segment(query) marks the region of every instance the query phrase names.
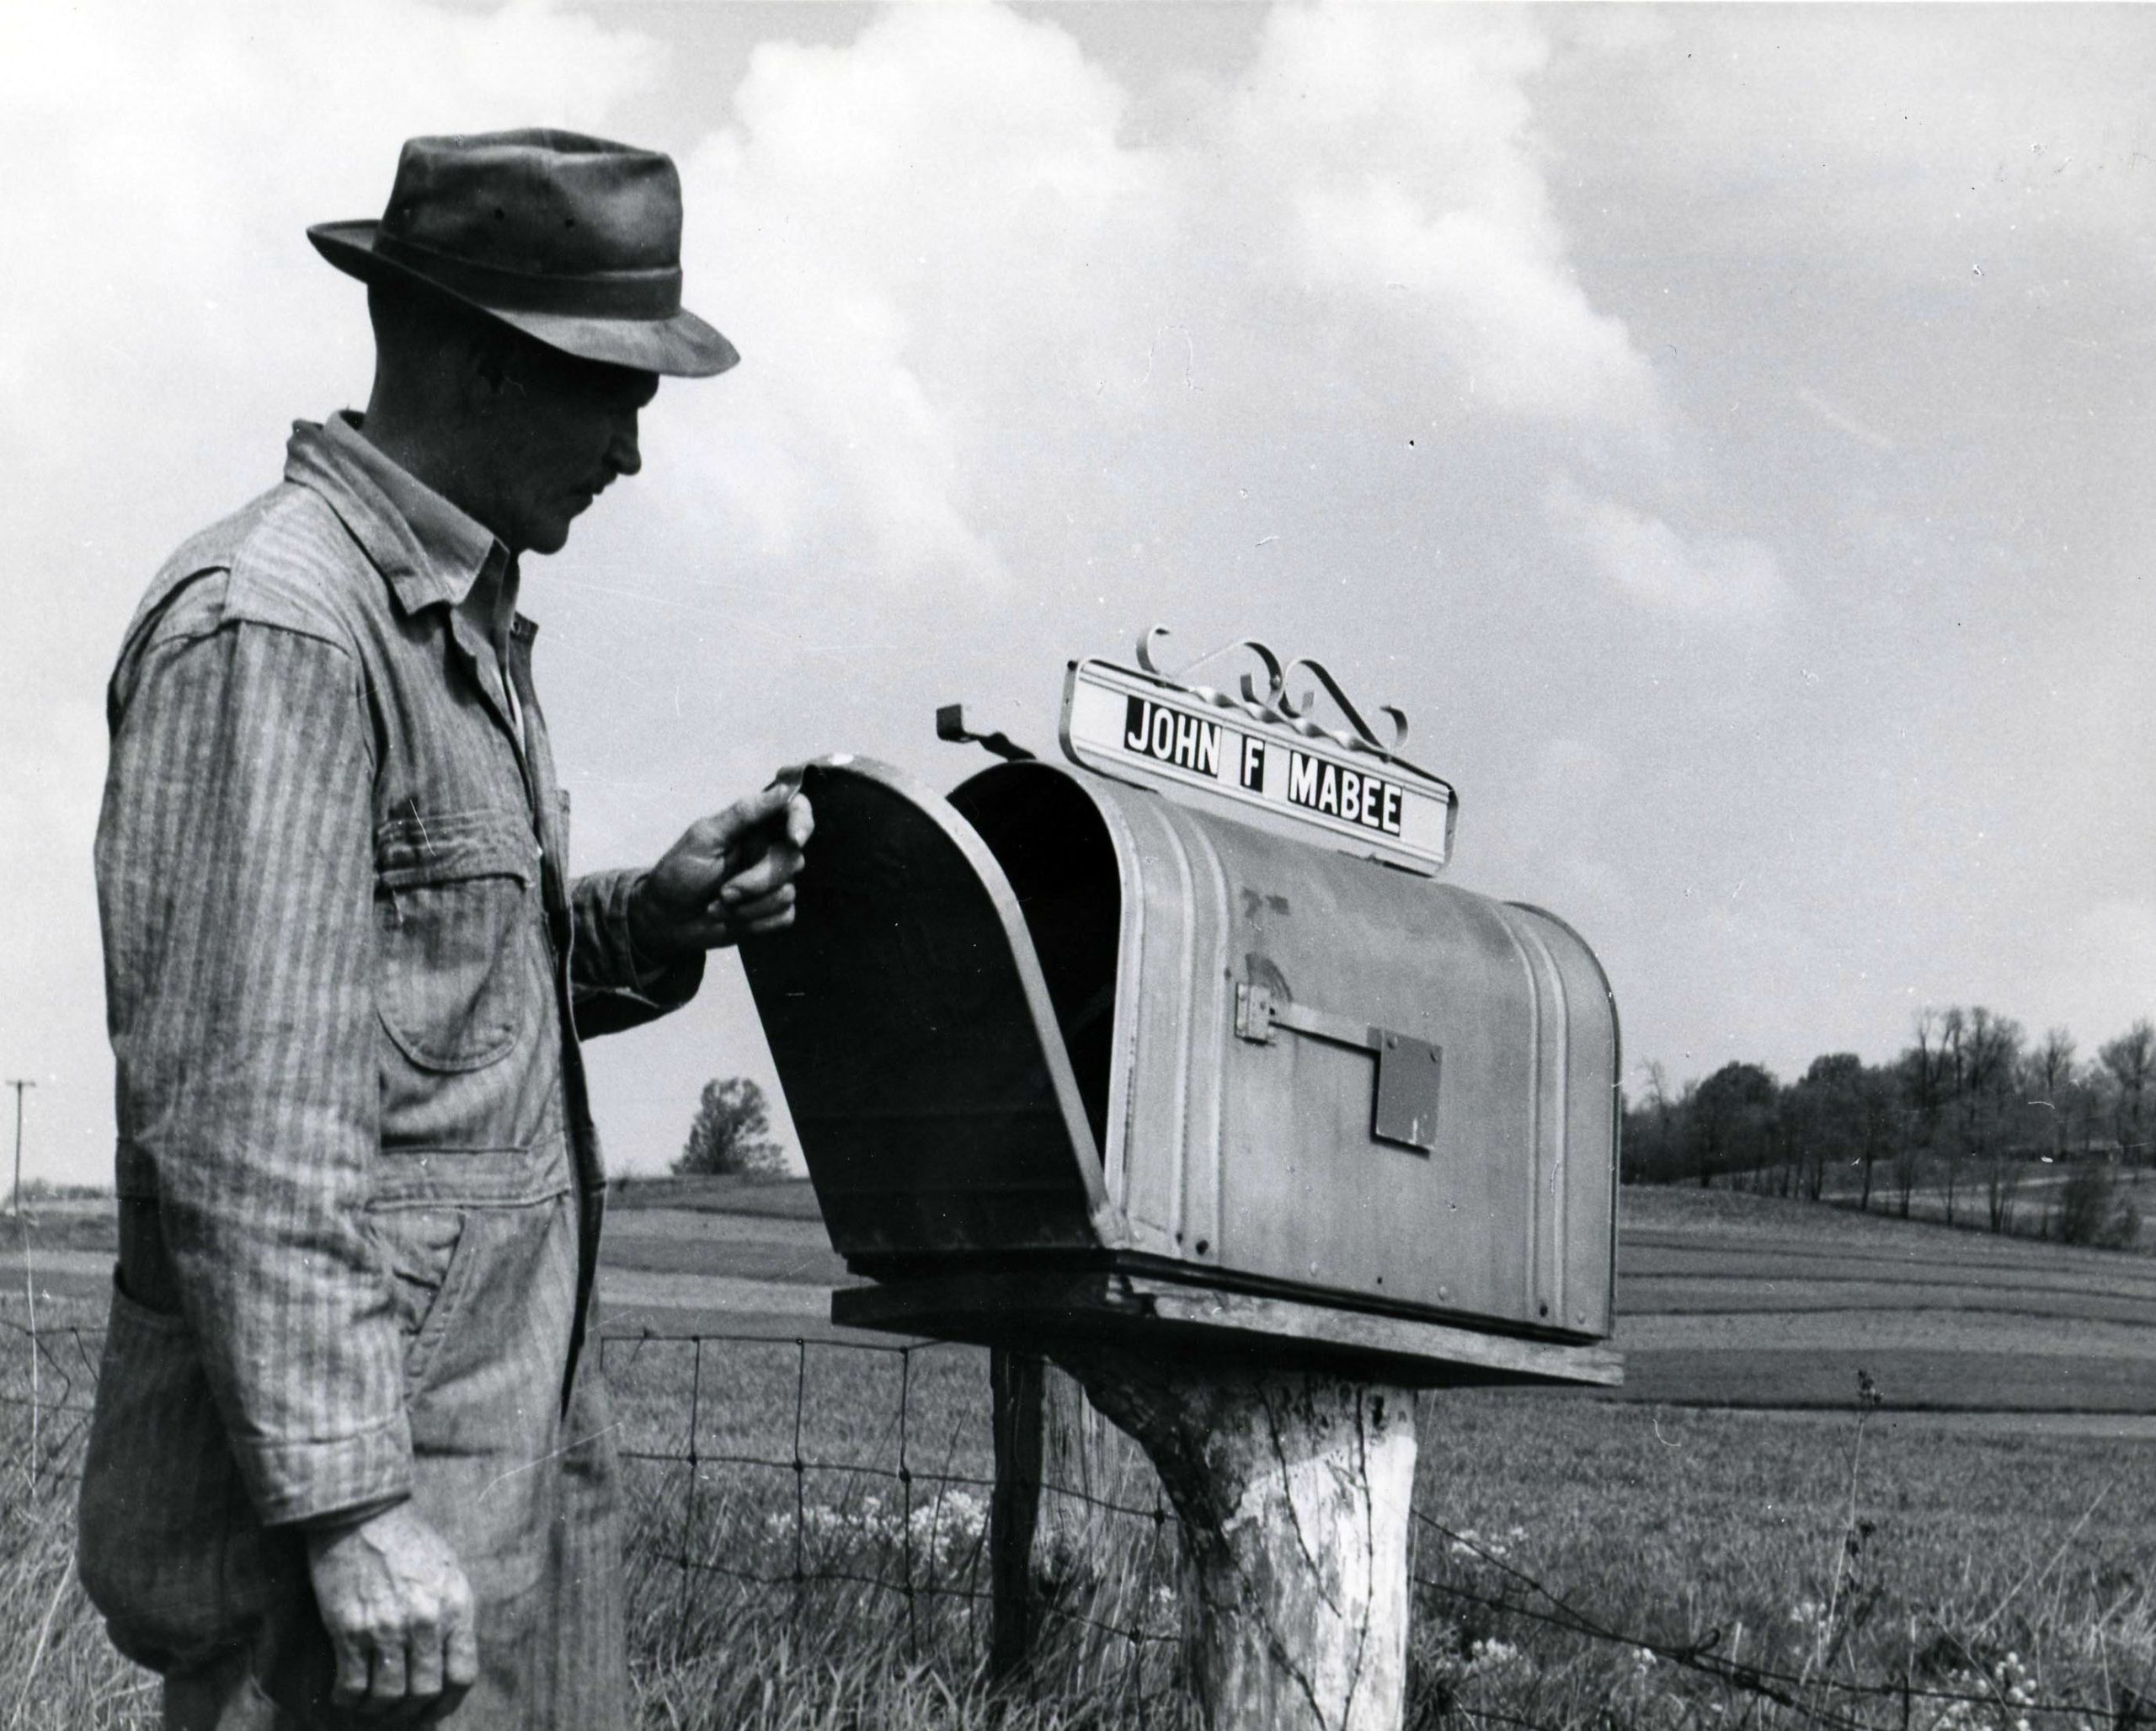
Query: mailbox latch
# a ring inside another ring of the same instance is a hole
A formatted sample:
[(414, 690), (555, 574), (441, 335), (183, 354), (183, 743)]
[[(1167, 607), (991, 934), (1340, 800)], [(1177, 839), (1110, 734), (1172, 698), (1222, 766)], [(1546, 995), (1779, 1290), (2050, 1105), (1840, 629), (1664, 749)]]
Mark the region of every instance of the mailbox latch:
[(1235, 988), (1235, 1031), (1239, 1037), (1253, 1044), (1273, 1044), (1276, 1028), (1375, 1054), (1377, 1062), (1371, 1135), (1376, 1139), (1428, 1154), (1435, 1151), (1442, 1059), (1441, 1048), (1398, 1033), (1281, 998), (1267, 986), (1241, 982)]

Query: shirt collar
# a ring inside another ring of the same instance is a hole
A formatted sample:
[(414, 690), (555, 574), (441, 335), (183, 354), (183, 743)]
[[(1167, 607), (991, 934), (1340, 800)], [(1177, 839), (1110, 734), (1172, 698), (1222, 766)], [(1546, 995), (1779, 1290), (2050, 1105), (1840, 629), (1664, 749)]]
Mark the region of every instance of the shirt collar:
[(286, 478), (323, 496), (388, 583), (407, 612), (440, 603), (478, 614), (490, 638), (506, 630), (518, 587), (515, 559), (494, 533), (388, 458), (365, 438), (356, 414), (340, 410), (323, 424), (296, 422), (287, 452)]

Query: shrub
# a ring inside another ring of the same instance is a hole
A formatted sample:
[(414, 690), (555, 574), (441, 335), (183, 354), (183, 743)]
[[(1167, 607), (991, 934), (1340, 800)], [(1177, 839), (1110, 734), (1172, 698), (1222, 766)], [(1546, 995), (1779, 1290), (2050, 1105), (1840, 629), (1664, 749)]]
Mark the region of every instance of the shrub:
[(2055, 1236), (2066, 1243), (2115, 1248), (2130, 1247), (2137, 1238), (2141, 1221), (2132, 1199), (2121, 1193), (2111, 1167), (2089, 1162), (2075, 1168), (2062, 1188), (2054, 1217)]

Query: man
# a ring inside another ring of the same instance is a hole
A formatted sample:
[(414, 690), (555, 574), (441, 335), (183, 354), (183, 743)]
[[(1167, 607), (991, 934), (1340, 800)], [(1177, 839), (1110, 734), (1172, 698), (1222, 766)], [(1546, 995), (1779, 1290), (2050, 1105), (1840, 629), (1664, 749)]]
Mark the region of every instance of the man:
[(613, 1449), (589, 1330), (604, 1181), (577, 1042), (664, 1014), (696, 990), (707, 948), (787, 925), (811, 814), (784, 783), (697, 824), (650, 871), (566, 876), (568, 814), (531, 677), (531, 625), (516, 612), (521, 554), (554, 553), (600, 490), (638, 469), (638, 416), (663, 375), (715, 375), (739, 358), (725, 339), (680, 307), (679, 179), (667, 158), (563, 132), (530, 131), (407, 143), (383, 219), (310, 230), (328, 261), (366, 282), (378, 361), (366, 414), (296, 427), (282, 485), (184, 546), (154, 582), (125, 639), (108, 698), (113, 751), (96, 851), (119, 1117), (120, 1262), (81, 1506), (81, 1574), (123, 1652), (164, 1674), (167, 1725), (227, 1728), (447, 1719), (456, 1725), (621, 1727), (627, 1713)]

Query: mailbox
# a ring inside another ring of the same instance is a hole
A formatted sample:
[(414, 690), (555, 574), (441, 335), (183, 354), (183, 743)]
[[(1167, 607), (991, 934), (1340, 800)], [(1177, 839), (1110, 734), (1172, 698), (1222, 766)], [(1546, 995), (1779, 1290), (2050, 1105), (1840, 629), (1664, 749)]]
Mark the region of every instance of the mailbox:
[(744, 946), (744, 961), (835, 1248), (878, 1286), (836, 1295), (838, 1319), (986, 1340), (1088, 1316), (1275, 1333), (1321, 1354), (1420, 1361), (1440, 1381), (1519, 1377), (1615, 1381), (1611, 1331), (1619, 1034), (1609, 985), (1588, 945), (1555, 916), (1247, 822), (1236, 811), (1064, 764), (1004, 762), (941, 796), (890, 767), (839, 756), (803, 772), (816, 819), (792, 931)]

